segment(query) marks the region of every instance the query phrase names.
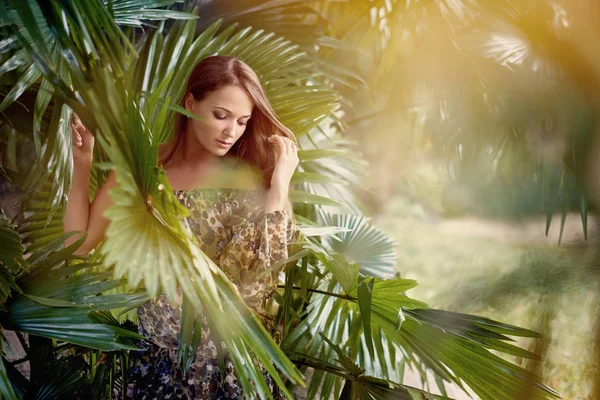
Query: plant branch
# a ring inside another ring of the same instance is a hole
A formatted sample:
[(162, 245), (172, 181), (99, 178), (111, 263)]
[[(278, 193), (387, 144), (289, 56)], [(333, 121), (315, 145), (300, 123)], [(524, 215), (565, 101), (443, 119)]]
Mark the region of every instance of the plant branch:
[[(310, 289), (306, 289), (306, 291), (330, 296), (336, 297), (347, 300), (354, 300), (356, 299), (350, 296), (337, 293), (330, 292), (318, 290), (319, 289), (312, 289), (308, 288)], [(292, 289), (297, 290), (302, 290), (302, 288), (293, 285)], [(284, 288), (287, 286), (283, 285), (278, 285), (278, 288)]]
[(294, 363), (311, 367), (316, 370), (321, 370), (347, 379), (348, 378), (348, 374), (343, 371), (333, 370), (335, 369), (329, 368), (328, 368), (320, 364), (307, 359), (291, 359)]

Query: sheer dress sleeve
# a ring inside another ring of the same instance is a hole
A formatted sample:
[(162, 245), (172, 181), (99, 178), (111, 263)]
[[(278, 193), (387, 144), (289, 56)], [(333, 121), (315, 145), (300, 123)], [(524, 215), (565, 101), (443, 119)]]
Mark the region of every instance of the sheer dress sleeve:
[(272, 295), (278, 282), (278, 274), (284, 266), (283, 262), (272, 269), (279, 261), (285, 260), (288, 256), (288, 244), (293, 241), (296, 229), (294, 218), (287, 211), (279, 210), (272, 212), (264, 212), (264, 199), (252, 192), (237, 196), (231, 201), (231, 213), (226, 230), (227, 240), (221, 252), (218, 263), (223, 271), (237, 284), (241, 294), (248, 305), (259, 312), (261, 303)]

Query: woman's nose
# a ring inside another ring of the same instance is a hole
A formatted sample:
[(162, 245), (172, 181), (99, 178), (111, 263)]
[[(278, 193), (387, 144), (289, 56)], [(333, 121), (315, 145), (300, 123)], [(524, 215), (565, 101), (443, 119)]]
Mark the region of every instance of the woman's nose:
[(233, 123), (228, 126), (225, 130), (225, 132), (228, 136), (235, 137), (236, 133), (236, 122), (234, 121)]

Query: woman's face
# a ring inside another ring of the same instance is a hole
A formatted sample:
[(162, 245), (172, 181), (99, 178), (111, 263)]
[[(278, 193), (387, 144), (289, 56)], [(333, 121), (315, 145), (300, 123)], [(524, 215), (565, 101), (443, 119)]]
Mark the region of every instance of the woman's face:
[(202, 100), (195, 100), (192, 94), (188, 94), (185, 101), (186, 109), (202, 118), (202, 121), (190, 118), (187, 120), (188, 126), (188, 134), (193, 134), (197, 142), (208, 152), (216, 156), (224, 156), (243, 134), (251, 116), (254, 105), (252, 100), (240, 85), (227, 85), (207, 94)]

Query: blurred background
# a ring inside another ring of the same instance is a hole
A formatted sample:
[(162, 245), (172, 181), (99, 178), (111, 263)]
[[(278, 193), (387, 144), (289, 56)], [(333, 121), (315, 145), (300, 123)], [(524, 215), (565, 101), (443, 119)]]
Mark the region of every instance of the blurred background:
[(346, 26), (346, 38), (352, 38), (364, 51), (338, 58), (350, 68), (356, 65), (367, 79), (363, 90), (352, 91), (347, 109), (353, 116), (346, 129), (368, 161), (371, 187), (364, 191), (375, 225), (395, 239), (399, 273), (420, 283), (412, 294), (433, 307), (487, 316), (545, 333), (545, 340), (530, 350), (543, 352), (545, 361), (526, 366), (544, 376), (544, 381), (568, 399), (598, 399), (599, 361), (595, 348), (598, 314), (598, 224), (597, 213), (600, 159), (597, 124), (600, 53), (598, 48), (600, 3), (593, 1), (479, 1), (471, 0), (409, 1), (383, 1), (370, 14), (371, 29), (359, 30), (351, 12), (338, 18), (339, 26)]

